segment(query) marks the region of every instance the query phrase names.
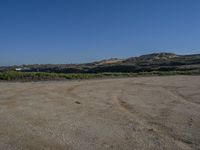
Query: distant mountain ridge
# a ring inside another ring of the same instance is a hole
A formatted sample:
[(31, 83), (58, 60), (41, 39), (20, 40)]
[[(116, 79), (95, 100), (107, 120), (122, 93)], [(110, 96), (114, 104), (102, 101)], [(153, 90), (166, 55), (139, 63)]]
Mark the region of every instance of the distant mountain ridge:
[(9, 70), (14, 70), (18, 69), (18, 71), (31, 72), (44, 72), (65, 73), (93, 73), (114, 72), (137, 72), (135, 73), (141, 72), (162, 71), (175, 71), (200, 70), (200, 54), (184, 55), (179, 55), (172, 53), (162, 52), (164, 53), (154, 53), (150, 54), (142, 55), (138, 57), (132, 57), (125, 59), (123, 59), (113, 58), (100, 61), (82, 64), (55, 64), (33, 65), (14, 66), (8, 67), (0, 67), (1, 72), (2, 71)]

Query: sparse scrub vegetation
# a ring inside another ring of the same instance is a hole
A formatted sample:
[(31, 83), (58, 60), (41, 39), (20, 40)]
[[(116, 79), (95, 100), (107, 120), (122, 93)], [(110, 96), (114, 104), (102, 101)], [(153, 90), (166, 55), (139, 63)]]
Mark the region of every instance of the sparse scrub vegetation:
[(129, 77), (146, 76), (157, 75), (161, 76), (166, 75), (198, 75), (200, 74), (200, 70), (187, 70), (183, 71), (155, 71), (147, 72), (129, 73), (108, 72), (106, 73), (56, 73), (38, 72), (24, 72), (10, 71), (0, 72), (0, 80), (15, 81), (31, 81), (50, 80), (62, 80), (66, 79), (70, 80), (83, 79), (102, 78), (106, 78), (125, 77)]

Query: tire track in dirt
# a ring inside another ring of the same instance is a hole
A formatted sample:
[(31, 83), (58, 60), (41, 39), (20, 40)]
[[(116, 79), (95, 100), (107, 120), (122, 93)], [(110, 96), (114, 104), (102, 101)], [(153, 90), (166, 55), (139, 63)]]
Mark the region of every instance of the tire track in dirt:
[(72, 92), (77, 88), (81, 86), (81, 84), (77, 84), (79, 85), (75, 85), (68, 88), (67, 91)]
[(80, 98), (80, 96), (76, 93), (75, 92), (76, 89), (82, 85), (80, 84), (75, 84), (77, 85), (73, 85), (69, 87), (65, 87), (61, 86), (57, 87), (56, 91), (55, 89), (52, 89), (52, 95), (50, 96), (49, 97), (47, 93), (47, 95), (50, 99), (55, 96), (61, 99), (61, 100), (66, 99), (66, 97), (76, 98)]
[[(169, 89), (170, 88), (165, 88), (175, 99), (179, 100), (178, 102), (180, 103), (177, 103), (183, 105), (187, 106), (191, 106), (192, 104), (192, 107), (199, 107), (200, 105), (196, 105), (198, 104), (191, 102), (187, 99), (188, 98), (180, 94), (179, 93), (179, 92), (177, 88)], [(194, 149), (200, 146), (199, 144), (193, 141), (191, 140), (193, 139), (189, 139), (182, 136), (174, 135), (172, 133), (172, 137), (176, 140), (183, 143), (187, 144), (189, 146), (194, 147)], [(191, 115), (188, 119), (187, 123), (189, 128), (191, 128), (193, 125), (193, 118)]]
[[(115, 103), (120, 110), (124, 113), (126, 113), (126, 115), (131, 121), (137, 120), (139, 124), (148, 130), (151, 129), (154, 133), (155, 134), (161, 133), (168, 137), (169, 137), (173, 138), (176, 143), (183, 145), (187, 149), (191, 149), (191, 146), (194, 145), (199, 146), (194, 143), (188, 140), (181, 138), (183, 137), (178, 137), (178, 135), (174, 135), (173, 132), (172, 128), (169, 127), (164, 124), (159, 122), (150, 121), (148, 120), (152, 120), (156, 119), (154, 118), (151, 119), (148, 115), (148, 118), (144, 115), (141, 114), (136, 110), (129, 104), (121, 99), (121, 98), (125, 92), (125, 90), (118, 90), (117, 92), (113, 94), (111, 98)], [(172, 111), (171, 110), (180, 102), (176, 101), (172, 101), (174, 102), (167, 104), (167, 106), (161, 110), (160, 115), (158, 115), (164, 117), (165, 122), (167, 122), (168, 118), (172, 115)], [(172, 92), (168, 89), (169, 87), (167, 89), (167, 93), (168, 91), (170, 95), (175, 93), (170, 93)], [(145, 84), (144, 84), (138, 84), (136, 85), (145, 86)], [(166, 91), (166, 87), (160, 87), (162, 88)], [(159, 87), (158, 85), (157, 87)], [(175, 98), (177, 98), (176, 96)], [(149, 84), (148, 85), (149, 87)]]
[(193, 105), (191, 106), (199, 107), (200, 109), (200, 104), (198, 103), (192, 102), (187, 99), (190, 98), (180, 93), (177, 88), (172, 89), (170, 90), (169, 88), (168, 91), (169, 91), (176, 97), (186, 104)]
[[(192, 104), (193, 106), (195, 105), (199, 105), (200, 107), (200, 104), (198, 103), (192, 102), (188, 100), (190, 95), (186, 96), (180, 93), (179, 90), (179, 89), (183, 87), (172, 86), (168, 86), (170, 85), (166, 86), (156, 84), (142, 83), (135, 83), (132, 85), (142, 86), (151, 87), (149, 88), (155, 87), (155, 88), (157, 87), (162, 88), (166, 90), (175, 96), (177, 97), (175, 98), (182, 99), (181, 101), (183, 101), (187, 103), (188, 104)], [(199, 95), (199, 93), (195, 93), (195, 95)], [(194, 95), (193, 93), (192, 96)]]
[(129, 114), (127, 115), (132, 117), (133, 114), (130, 112), (130, 110), (123, 106), (125, 105), (121, 104), (124, 103), (120, 100), (119, 99), (120, 95), (121, 97), (122, 91), (123, 90), (119, 90), (117, 91), (111, 95), (111, 99), (114, 103), (115, 104), (116, 104), (119, 109), (123, 112), (127, 114)]

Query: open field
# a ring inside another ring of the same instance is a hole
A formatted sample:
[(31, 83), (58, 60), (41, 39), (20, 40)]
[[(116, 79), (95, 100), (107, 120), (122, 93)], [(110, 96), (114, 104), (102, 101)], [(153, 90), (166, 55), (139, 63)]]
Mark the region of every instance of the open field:
[(186, 150), (193, 149), (197, 150), (200, 149), (200, 76), (164, 76), (160, 77), (143, 77), (116, 79), (87, 80), (79, 81), (56, 81), (16, 83), (12, 82), (0, 82), (0, 149), (5, 150), (24, 150), (28, 149), (33, 150), (43, 149), (52, 150), (58, 149), (59, 150), (102, 150), (106, 149), (123, 150), (130, 150), (139, 149), (137, 150), (153, 149), (176, 150), (181, 149)]

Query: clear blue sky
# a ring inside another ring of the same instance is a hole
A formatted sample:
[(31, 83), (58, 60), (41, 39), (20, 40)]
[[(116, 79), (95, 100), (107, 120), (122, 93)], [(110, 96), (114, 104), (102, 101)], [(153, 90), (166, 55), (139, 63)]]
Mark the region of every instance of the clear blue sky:
[(200, 53), (200, 0), (0, 0), (0, 65), (55, 63), (78, 63), (99, 60), (105, 58), (116, 57), (123, 58), (148, 53), (166, 51), (180, 54), (193, 53)]

